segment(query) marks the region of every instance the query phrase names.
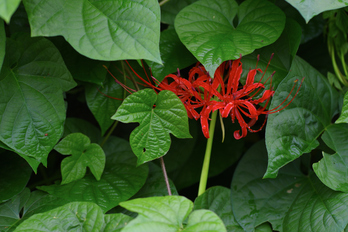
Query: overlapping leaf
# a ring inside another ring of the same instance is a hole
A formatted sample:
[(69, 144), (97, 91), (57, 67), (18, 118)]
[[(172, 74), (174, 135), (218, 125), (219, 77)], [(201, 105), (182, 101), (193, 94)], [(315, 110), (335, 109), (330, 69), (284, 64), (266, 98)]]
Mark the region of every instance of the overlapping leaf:
[(30, 38), (25, 34), (19, 34), (16, 40), (11, 39), (7, 39), (7, 44), (5, 60), (0, 75), (0, 140), (10, 148), (27, 160), (35, 171), (41, 161), (46, 166), (46, 159), (48, 154), (60, 138), (63, 131), (63, 125), (65, 118), (65, 106), (62, 91), (67, 91), (76, 85), (65, 65), (58, 51), (51, 42), (43, 38)]
[(0, 0), (0, 17), (6, 21), (6, 23), (9, 23), (12, 15), (15, 12), (21, 1), (22, 0)]
[[(270, 108), (272, 109), (280, 104), (288, 95), (294, 85), (298, 85), (294, 88), (298, 88), (300, 80), (305, 77), (303, 84), (296, 97), (291, 104), (281, 111), (275, 114), (270, 114), (266, 128), (266, 143), (269, 159), (267, 171), (264, 177), (271, 178), (277, 177), (277, 171), (283, 166), (299, 157), (304, 153), (307, 153), (319, 145), (317, 138), (325, 129), (331, 123), (331, 119), (338, 109), (339, 99), (338, 93), (332, 88), (324, 77), (317, 71), (300, 58), (296, 57), (293, 62), (290, 72), (278, 87), (274, 95)], [(295, 92), (295, 90), (289, 98), (291, 99)], [(293, 83), (297, 80), (297, 83)]]
[(348, 6), (348, 1), (346, 0), (328, 0), (324, 1), (318, 0), (285, 0), (298, 10), (306, 21), (308, 23), (310, 19), (319, 14), (322, 12), (326, 11), (340, 8)]
[(323, 152), (323, 159), (317, 163), (313, 164), (313, 168), (315, 172), (321, 181), (327, 186), (334, 190), (339, 191), (348, 192), (348, 146), (347, 142), (348, 134), (348, 124), (338, 124), (329, 126), (322, 136), (323, 141), (332, 149), (337, 152), (331, 155)]
[(160, 17), (160, 9), (157, 0), (151, 0), (145, 1), (141, 0), (127, 1), (129, 0), (109, 1), (105, 0), (101, 1), (94, 1), (80, 0), (74, 1), (62, 0), (58, 0), (53, 3), (49, 0), (25, 0), (24, 3), (29, 19), (33, 36), (52, 36), (61, 35), (80, 53), (92, 59), (107, 60), (138, 59), (146, 59), (161, 63), (159, 51)]
[(15, 229), (16, 232), (25, 231), (46, 231), (48, 232), (53, 231), (62, 232), (74, 230), (83, 231), (103, 231), (116, 232), (121, 230), (132, 218), (128, 216), (120, 214), (114, 214), (104, 215), (101, 208), (96, 204), (88, 202), (73, 202), (47, 212), (34, 215), (28, 219)]
[(315, 174), (309, 170), (309, 175), (305, 175), (301, 173), (299, 160), (292, 162), (279, 171), (279, 176), (275, 179), (263, 179), (262, 176), (266, 170), (267, 162), (267, 153), (262, 140), (250, 149), (240, 162), (234, 175), (231, 187), (232, 191), (231, 195), (233, 212), (239, 224), (247, 231), (252, 231), (255, 226), (267, 221), (271, 223), (274, 230), (285, 231), (329, 231), (335, 232), (343, 231), (348, 222), (348, 194), (334, 191), (322, 184)]
[(105, 155), (102, 148), (98, 144), (90, 143), (90, 139), (86, 136), (80, 133), (74, 133), (67, 136), (57, 144), (54, 148), (55, 150), (64, 155), (72, 155), (64, 159), (61, 163), (62, 180), (61, 184), (66, 184), (80, 179), (84, 177), (86, 172), (87, 166), (96, 179), (100, 180), (102, 174), (104, 169), (105, 163)]
[[(224, 224), (218, 216), (211, 211), (202, 209), (194, 211), (190, 214), (194, 204), (189, 200), (180, 196), (168, 196), (162, 197), (140, 198), (120, 203), (121, 206), (131, 211), (137, 212), (138, 214), (137, 218), (131, 221), (123, 230), (123, 232), (135, 232), (139, 231), (150, 232), (174, 232), (178, 231), (189, 232), (198, 232), (202, 231), (221, 232), (226, 231)], [(187, 223), (184, 227), (184, 220), (188, 217)]]
[(112, 119), (127, 123), (134, 122), (138, 122), (141, 124), (130, 134), (130, 143), (133, 151), (138, 158), (138, 165), (165, 155), (168, 151), (171, 143), (169, 133), (170, 133), (179, 138), (190, 138), (188, 127), (188, 119), (186, 110), (179, 98), (172, 91), (162, 91), (157, 95), (155, 91), (151, 89), (144, 89), (133, 94), (126, 98), (115, 114)]
[[(212, 77), (217, 67), (224, 61), (237, 58), (249, 54), (258, 48), (266, 46), (276, 41), (283, 31), (285, 24), (285, 15), (280, 9), (268, 1), (256, 0), (250, 0), (243, 2), (240, 6), (233, 0), (202, 0), (194, 3), (184, 8), (177, 16), (175, 20), (175, 27), (180, 39), (191, 52), (205, 67)], [(237, 25), (234, 25), (236, 15), (238, 19)]]

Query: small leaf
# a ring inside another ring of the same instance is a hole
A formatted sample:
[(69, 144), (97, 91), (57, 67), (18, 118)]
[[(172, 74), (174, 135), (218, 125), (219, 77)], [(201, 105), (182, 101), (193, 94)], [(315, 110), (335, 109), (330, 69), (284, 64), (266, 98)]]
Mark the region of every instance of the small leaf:
[[(184, 8), (177, 16), (175, 20), (175, 27), (180, 39), (189, 50), (204, 66), (211, 76), (214, 76), (215, 71), (220, 64), (224, 61), (237, 58), (251, 53), (256, 49), (271, 44), (276, 41), (283, 31), (285, 24), (285, 15), (280, 9), (270, 2), (261, 0), (248, 0), (244, 2), (238, 7), (237, 3), (233, 0), (200, 0)], [(237, 25), (233, 24), (237, 15), (238, 21)]]
[(5, 20), (7, 24), (9, 24), (11, 17), (18, 7), (21, 1), (22, 0), (0, 0), (0, 17), (4, 19)]
[(28, 182), (30, 178), (32, 171), (29, 165), (20, 157), (16, 154), (9, 151), (4, 151), (0, 153), (0, 181), (1, 185), (0, 192), (0, 202), (3, 202), (7, 200), (20, 193), (24, 189)]
[(341, 123), (348, 123), (348, 92), (344, 95), (342, 111), (339, 118), (335, 121), (336, 124)]
[(159, 51), (160, 19), (160, 8), (157, 0), (138, 0), (130, 1), (126, 0), (110, 1), (105, 0), (99, 1), (75, 0), (76, 1), (57, 0), (53, 3), (49, 0), (25, 0), (24, 3), (30, 22), (32, 36), (51, 36), (62, 35), (79, 53), (93, 59), (104, 60), (146, 59), (161, 63)]
[(112, 119), (126, 123), (133, 122), (138, 122), (141, 124), (130, 134), (130, 143), (133, 151), (138, 158), (137, 164), (139, 165), (165, 155), (168, 151), (171, 143), (169, 133), (170, 133), (179, 138), (191, 138), (188, 128), (188, 120), (186, 110), (179, 98), (172, 91), (162, 91), (157, 95), (155, 91), (151, 89), (144, 89), (133, 94), (126, 98), (115, 114)]
[(230, 196), (231, 190), (224, 187), (216, 186), (211, 188), (210, 188), (201, 195), (197, 197), (194, 203), (194, 210), (201, 209), (208, 209), (216, 213), (221, 219), (224, 223), (228, 232), (244, 232), (243, 228), (239, 225), (234, 216), (232, 211), (231, 200)]
[(66, 158), (61, 162), (62, 182), (61, 184), (66, 184), (82, 178), (83, 178), (86, 172), (86, 169), (88, 166), (92, 173), (97, 180), (100, 180), (102, 174), (104, 169), (105, 163), (105, 155), (103, 149), (99, 145), (94, 143), (90, 144), (90, 139), (86, 136), (80, 133), (74, 133), (67, 136), (57, 144), (54, 148), (55, 150), (64, 155), (71, 155), (70, 157)]
[[(104, 215), (100, 207), (93, 203), (85, 202), (73, 202), (44, 213), (34, 215), (25, 221), (15, 229), (16, 232), (25, 231), (48, 231), (46, 232), (55, 231), (59, 232), (72, 231), (120, 231), (132, 218), (122, 214)], [(121, 223), (112, 225), (111, 223), (116, 223)]]
[[(222, 221), (216, 214), (208, 210), (199, 210), (192, 212), (190, 216), (189, 215), (193, 207), (192, 202), (185, 198), (180, 196), (167, 196), (163, 197), (140, 198), (120, 203), (120, 205), (128, 210), (133, 211), (138, 213), (137, 218), (131, 221), (121, 232), (135, 232), (139, 231), (150, 232), (172, 232), (180, 231), (187, 232), (198, 232), (202, 231), (221, 232), (226, 231)], [(183, 225), (185, 220), (189, 216), (188, 221), (186, 226)]]
[(348, 146), (347, 142), (348, 132), (348, 124), (335, 124), (329, 126), (322, 136), (323, 141), (332, 149), (337, 152), (332, 155), (323, 152), (323, 158), (317, 163), (313, 163), (313, 168), (315, 172), (321, 181), (327, 186), (334, 190), (339, 191), (348, 192)]
[(51, 42), (43, 38), (31, 38), (25, 34), (17, 34), (15, 40), (7, 38), (7, 43), (5, 59), (0, 75), (0, 109), (0, 140), (10, 148), (28, 161), (36, 173), (37, 166), (42, 162), (45, 166), (48, 154), (59, 140), (62, 133), (66, 110), (62, 91), (67, 91), (76, 85), (65, 65), (58, 51)]
[[(302, 86), (294, 100), (284, 109), (277, 113), (270, 115), (266, 127), (266, 143), (269, 159), (267, 171), (264, 178), (276, 178), (279, 168), (299, 157), (304, 153), (308, 153), (319, 145), (317, 139), (320, 135), (331, 122), (331, 119), (338, 110), (339, 96), (336, 90), (332, 88), (324, 77), (317, 71), (300, 58), (296, 57), (292, 63), (291, 71), (278, 87), (275, 93), (271, 104), (269, 108), (272, 109), (279, 105), (288, 95), (294, 85), (294, 81), (298, 79), (296, 88), (298, 88), (298, 84), (304, 76), (305, 78)], [(289, 98), (290, 100), (296, 91), (295, 89)]]
[(279, 171), (279, 176), (275, 179), (264, 179), (262, 178), (267, 166), (267, 152), (262, 141), (261, 141), (248, 150), (239, 163), (234, 175), (231, 187), (232, 191), (231, 195), (233, 212), (239, 224), (243, 227), (245, 231), (252, 231), (255, 226), (267, 221), (271, 223), (274, 230), (287, 232), (298, 231), (320, 231), (341, 232), (346, 226), (348, 222), (348, 194), (334, 191), (323, 185), (313, 172), (309, 170), (304, 170), (310, 173), (305, 175), (301, 172), (301, 161), (297, 160), (287, 165)]
[(310, 19), (319, 14), (322, 12), (326, 11), (340, 8), (348, 6), (348, 1), (346, 0), (327, 0), (323, 1), (319, 0), (304, 0), (306, 1), (300, 0), (285, 0), (298, 10), (306, 21), (308, 23)]

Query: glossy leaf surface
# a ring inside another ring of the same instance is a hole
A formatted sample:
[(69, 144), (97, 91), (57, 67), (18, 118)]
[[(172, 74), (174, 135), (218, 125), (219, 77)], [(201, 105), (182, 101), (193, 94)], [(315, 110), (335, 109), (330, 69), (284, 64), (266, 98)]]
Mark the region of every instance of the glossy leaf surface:
[(66, 184), (80, 179), (84, 177), (86, 173), (87, 166), (91, 172), (97, 180), (100, 180), (102, 174), (104, 169), (105, 163), (105, 155), (103, 149), (99, 145), (94, 143), (90, 143), (90, 139), (86, 136), (80, 133), (74, 133), (67, 136), (57, 144), (54, 148), (55, 150), (64, 155), (72, 155), (64, 159), (61, 163), (62, 180), (61, 184)]
[(54, 36), (61, 35), (80, 53), (92, 59), (105, 60), (138, 59), (146, 59), (161, 63), (159, 51), (160, 17), (160, 10), (157, 0), (150, 0), (146, 1), (140, 0), (130, 1), (126, 0), (112, 1), (95, 1), (79, 0), (75, 1), (59, 0), (55, 1), (53, 5), (50, 0), (25, 0), (24, 3), (29, 19), (33, 36)]
[(15, 40), (8, 38), (5, 59), (0, 75), (0, 93), (1, 97), (0, 102), (0, 140), (10, 148), (27, 160), (32, 167), (34, 172), (41, 161), (45, 166), (48, 154), (59, 139), (63, 131), (63, 126), (65, 118), (65, 106), (62, 91), (67, 91), (76, 85), (65, 65), (58, 51), (51, 42), (43, 38), (30, 38), (25, 34), (19, 34)]
[[(123, 207), (131, 211), (137, 212), (138, 214), (137, 218), (131, 221), (123, 230), (123, 232), (135, 232), (137, 231), (160, 232), (164, 231), (169, 232), (183, 231), (198, 232), (202, 231), (221, 232), (226, 231), (222, 221), (216, 214), (208, 210), (198, 210), (190, 213), (193, 207), (192, 202), (185, 198), (180, 196), (167, 196), (165, 197), (155, 197), (131, 200), (120, 204)], [(186, 226), (183, 225), (184, 221), (188, 216), (188, 220)]]
[(171, 143), (169, 133), (170, 133), (179, 138), (190, 138), (188, 127), (188, 119), (186, 110), (179, 98), (172, 91), (162, 91), (157, 95), (155, 91), (151, 89), (144, 89), (133, 94), (126, 98), (115, 114), (112, 119), (126, 123), (137, 122), (141, 124), (130, 134), (130, 143), (133, 151), (138, 158), (137, 164), (139, 165), (165, 155), (168, 151)]
[[(256, 0), (250, 0), (243, 2), (240, 6), (233, 0), (203, 0), (194, 3), (186, 7), (176, 16), (175, 23), (175, 27), (180, 39), (190, 51), (204, 66), (212, 77), (219, 65), (224, 61), (237, 58), (249, 54), (255, 50), (275, 42), (282, 32), (285, 25), (285, 15), (280, 9), (268, 1)], [(234, 25), (234, 18), (238, 17), (238, 23)]]
[[(277, 176), (277, 172), (279, 168), (301, 156), (304, 153), (308, 153), (319, 145), (317, 139), (326, 128), (331, 123), (331, 119), (337, 111), (339, 102), (339, 97), (337, 91), (331, 87), (327, 81), (321, 74), (302, 59), (296, 57), (292, 63), (291, 71), (278, 87), (275, 93), (271, 104), (269, 108), (272, 109), (278, 106), (289, 94), (293, 86), (297, 89), (302, 78), (305, 77), (303, 84), (296, 97), (286, 108), (277, 113), (270, 115), (266, 127), (266, 143), (269, 159), (267, 171), (265, 175), (266, 178), (273, 178)], [(289, 98), (295, 94), (295, 89)]]
[(267, 221), (271, 223), (274, 230), (285, 231), (342, 231), (346, 226), (348, 222), (348, 194), (334, 191), (322, 184), (315, 174), (309, 170), (309, 175), (302, 174), (300, 168), (300, 160), (296, 160), (281, 169), (276, 179), (263, 179), (262, 177), (267, 165), (267, 153), (262, 141), (253, 146), (241, 160), (236, 170), (231, 187), (232, 191), (231, 195), (233, 212), (239, 224), (247, 231), (251, 231), (255, 226)]
[(327, 186), (334, 190), (339, 191), (348, 192), (348, 145), (346, 139), (348, 135), (348, 124), (338, 124), (329, 126), (322, 136), (323, 141), (332, 149), (337, 152), (334, 154), (328, 154), (323, 151), (323, 158), (317, 163), (313, 164), (313, 168), (315, 172), (321, 181)]

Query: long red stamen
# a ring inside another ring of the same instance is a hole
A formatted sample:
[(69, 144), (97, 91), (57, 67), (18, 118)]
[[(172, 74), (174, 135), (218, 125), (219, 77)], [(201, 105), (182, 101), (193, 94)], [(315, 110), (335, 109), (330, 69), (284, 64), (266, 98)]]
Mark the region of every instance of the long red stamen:
[(100, 91), (99, 88), (97, 88), (98, 92), (107, 97), (113, 99), (123, 101), (123, 99), (118, 98), (110, 96)]
[(113, 78), (117, 84), (121, 85), (125, 90), (131, 94), (133, 93), (130, 91), (136, 92), (134, 91), (136, 90), (132, 89), (119, 81), (117, 79), (109, 70), (104, 64), (103, 66)]

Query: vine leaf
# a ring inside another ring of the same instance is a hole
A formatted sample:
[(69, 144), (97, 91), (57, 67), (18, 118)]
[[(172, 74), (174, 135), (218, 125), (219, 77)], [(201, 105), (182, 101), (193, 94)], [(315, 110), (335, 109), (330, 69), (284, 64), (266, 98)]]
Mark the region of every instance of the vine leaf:
[[(299, 82), (304, 76), (305, 78), (301, 88), (293, 101), (286, 108), (275, 114), (270, 114), (266, 128), (266, 144), (269, 158), (267, 170), (264, 177), (267, 178), (276, 178), (279, 168), (299, 157), (304, 153), (308, 153), (319, 145), (317, 139), (321, 134), (331, 123), (331, 119), (337, 112), (339, 101), (339, 95), (337, 92), (319, 72), (299, 57), (295, 57), (290, 72), (279, 85), (275, 93), (269, 108), (271, 109), (279, 105), (288, 95), (294, 85), (295, 81)], [(288, 97), (291, 99), (295, 92), (293, 91), (292, 96)]]
[(146, 59), (161, 63), (159, 48), (160, 26), (160, 8), (157, 0), (135, 0), (131, 1), (127, 0), (110, 1), (106, 0), (98, 1), (78, 0), (74, 1), (58, 0), (53, 3), (49, 0), (27, 0), (23, 2), (28, 15), (32, 36), (53, 36), (62, 35), (79, 53), (93, 59), (104, 60)]
[(98, 181), (100, 179), (104, 169), (105, 163), (105, 155), (103, 149), (99, 145), (94, 143), (90, 144), (90, 139), (86, 136), (80, 133), (74, 133), (67, 136), (57, 144), (54, 148), (55, 150), (64, 155), (72, 155), (64, 159), (61, 163), (62, 180), (61, 184), (66, 184), (82, 178), (84, 177), (86, 172), (87, 166)]
[(348, 1), (346, 0), (328, 0), (324, 1), (318, 0), (304, 0), (306, 1), (298, 0), (286, 0), (286, 1), (299, 11), (306, 22), (307, 23), (315, 16), (325, 11), (336, 9), (348, 6)]
[[(175, 19), (175, 28), (181, 41), (188, 49), (204, 66), (211, 76), (214, 76), (215, 71), (220, 64), (224, 61), (232, 59), (237, 59), (241, 56), (249, 54), (256, 49), (271, 44), (276, 41), (283, 31), (285, 24), (285, 15), (278, 7), (268, 1), (258, 0), (248, 0), (244, 2), (239, 6), (234, 0), (200, 0), (186, 7), (180, 11)], [(234, 26), (236, 16), (239, 22)]]
[(15, 229), (16, 232), (27, 231), (42, 231), (42, 228), (45, 228), (45, 231), (69, 231), (73, 230), (78, 231), (89, 231), (120, 232), (127, 223), (133, 219), (127, 215), (119, 214), (112, 214), (104, 215), (101, 208), (96, 204), (88, 202), (73, 202), (49, 211), (31, 216)]
[[(201, 231), (222, 232), (226, 231), (224, 224), (218, 216), (212, 211), (202, 209), (191, 212), (193, 207), (193, 203), (184, 197), (180, 196), (167, 196), (161, 197), (140, 198), (120, 203), (120, 205), (128, 210), (133, 211), (138, 213), (138, 216), (127, 225), (121, 232), (135, 232), (139, 231), (150, 232), (163, 232), (161, 231), (172, 232), (180, 231), (187, 232), (199, 232)], [(184, 221), (188, 216), (188, 220), (186, 226), (183, 225)]]
[(306, 174), (301, 173), (301, 160), (299, 159), (288, 164), (279, 171), (279, 176), (275, 179), (264, 179), (262, 178), (267, 166), (267, 152), (262, 140), (248, 150), (239, 163), (234, 175), (231, 187), (232, 191), (231, 196), (233, 212), (239, 224), (243, 227), (245, 231), (251, 231), (258, 225), (267, 221), (271, 223), (274, 230), (287, 232), (296, 231), (326, 231), (339, 232), (344, 230), (348, 222), (348, 194), (332, 190), (323, 184), (311, 170), (305, 170)]
[(313, 163), (313, 168), (315, 172), (321, 181), (327, 186), (334, 190), (339, 191), (348, 192), (348, 145), (346, 139), (348, 136), (348, 124), (335, 124), (329, 126), (322, 136), (323, 141), (332, 149), (337, 152), (335, 154), (331, 155), (324, 152), (323, 157), (318, 163)]
[(157, 95), (155, 91), (151, 89), (144, 89), (133, 94), (127, 97), (123, 102), (112, 119), (126, 123), (137, 122), (141, 124), (130, 134), (130, 142), (133, 152), (138, 158), (137, 164), (139, 165), (163, 156), (168, 152), (171, 142), (169, 133), (170, 133), (179, 138), (191, 138), (188, 127), (188, 119), (186, 110), (179, 98), (172, 91), (162, 91)]
[(22, 0), (0, 0), (0, 17), (4, 19), (7, 24), (9, 24), (11, 17), (18, 7), (21, 1)]
[(31, 38), (26, 34), (16, 34), (16, 37), (11, 38), (7, 38), (7, 43), (5, 59), (0, 74), (0, 140), (9, 148), (27, 160), (27, 161), (35, 172), (40, 163), (46, 164), (48, 154), (56, 144), (60, 138), (63, 131), (66, 110), (63, 95), (63, 91), (67, 91), (76, 85), (59, 52), (51, 42), (44, 38)]

